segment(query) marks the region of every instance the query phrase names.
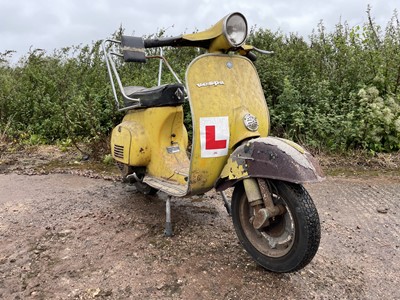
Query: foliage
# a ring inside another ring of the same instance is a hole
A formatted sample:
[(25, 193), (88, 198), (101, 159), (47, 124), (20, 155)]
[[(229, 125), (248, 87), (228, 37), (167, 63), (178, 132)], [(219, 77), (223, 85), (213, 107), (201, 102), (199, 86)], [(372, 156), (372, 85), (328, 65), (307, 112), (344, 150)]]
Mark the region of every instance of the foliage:
[(36, 136), (35, 140), (50, 143), (69, 138), (79, 139), (86, 138), (95, 139), (103, 134), (107, 134), (117, 119), (117, 114), (110, 96), (110, 90), (102, 55), (99, 50), (100, 41), (90, 46), (81, 46), (61, 49), (50, 55), (41, 50), (33, 50), (20, 60), (16, 67), (2, 66), (0, 70), (0, 80), (1, 84), (0, 95), (0, 129), (8, 122), (12, 123), (7, 134), (17, 139)]
[[(365, 149), (373, 153), (400, 150), (400, 50), (400, 26), (396, 10), (384, 30), (375, 24), (369, 8), (367, 13), (368, 21), (362, 26), (349, 27), (346, 22), (337, 24), (333, 32), (327, 32), (322, 21), (307, 40), (295, 34), (286, 35), (264, 29), (253, 28), (248, 43), (262, 49), (274, 50), (275, 56), (259, 56), (256, 65), (271, 114), (272, 134), (290, 138), (317, 149), (341, 152), (351, 149)], [(89, 45), (83, 45), (60, 49), (51, 54), (39, 49), (31, 50), (14, 66), (9, 61), (14, 51), (0, 54), (0, 137), (32, 144), (48, 143), (73, 144), (77, 141), (97, 141), (109, 135), (111, 129), (120, 121), (122, 114), (116, 110), (99, 41)], [(123, 75), (122, 80), (130, 85), (152, 86), (157, 84), (158, 60), (150, 60), (145, 64), (116, 64)], [(164, 54), (179, 76), (183, 79), (188, 63), (203, 50), (189, 48), (174, 49), (166, 48)], [(185, 124), (191, 132), (191, 120), (188, 105), (185, 105)], [(163, 83), (176, 81), (164, 66)], [(151, 49), (147, 54), (157, 54), (159, 49)], [(120, 28), (114, 36), (122, 34), (124, 29)], [(165, 33), (161, 30), (157, 36), (161, 36)]]
[(400, 150), (400, 114), (399, 110), (400, 100), (400, 28), (397, 12), (394, 13), (384, 32), (374, 22), (368, 9), (368, 22), (363, 26), (350, 27), (345, 23), (338, 23), (333, 33), (327, 33), (322, 21), (318, 26), (317, 30), (312, 32), (309, 44), (301, 37), (292, 34), (288, 36), (261, 29), (253, 31), (251, 42), (257, 47), (272, 50), (276, 53), (273, 57), (261, 57), (256, 63), (271, 112), (271, 119), (274, 133), (299, 141), (316, 149), (336, 151), (346, 151), (350, 149), (365, 149), (372, 152), (395, 151)]

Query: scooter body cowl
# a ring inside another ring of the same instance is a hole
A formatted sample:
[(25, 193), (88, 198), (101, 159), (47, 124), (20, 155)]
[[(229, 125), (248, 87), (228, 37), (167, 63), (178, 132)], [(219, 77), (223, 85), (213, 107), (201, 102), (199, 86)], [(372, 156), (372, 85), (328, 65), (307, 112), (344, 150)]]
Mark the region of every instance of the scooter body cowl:
[[(268, 135), (269, 129), (269, 113), (261, 84), (256, 69), (249, 59), (238, 55), (214, 54), (205, 54), (195, 59), (189, 67), (186, 76), (186, 80), (193, 124), (193, 138), (189, 182), (189, 194), (198, 194), (203, 193), (213, 188), (227, 162), (230, 155), (237, 146), (244, 140)], [(250, 128), (246, 127), (245, 120), (249, 116), (257, 123), (256, 127)]]

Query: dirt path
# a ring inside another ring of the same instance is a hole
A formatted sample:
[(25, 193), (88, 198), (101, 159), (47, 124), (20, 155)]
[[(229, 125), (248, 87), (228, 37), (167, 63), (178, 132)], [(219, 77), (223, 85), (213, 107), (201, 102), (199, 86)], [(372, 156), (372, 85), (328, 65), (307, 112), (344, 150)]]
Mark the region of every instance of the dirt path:
[(229, 299), (281, 298), (286, 299), (399, 299), (400, 249), (400, 209), (399, 204), (400, 178), (363, 180), (331, 178), (320, 184), (307, 186), (318, 208), (322, 224), (322, 238), (319, 251), (309, 266), (299, 272), (288, 274), (272, 274), (258, 267), (239, 245), (230, 220), (219, 197), (212, 193), (199, 197), (173, 200), (172, 207), (175, 234), (173, 238), (163, 238), (164, 214), (164, 199), (162, 195), (146, 197), (139, 194), (131, 187), (121, 183), (65, 174), (31, 176), (11, 174), (0, 174), (0, 299)]

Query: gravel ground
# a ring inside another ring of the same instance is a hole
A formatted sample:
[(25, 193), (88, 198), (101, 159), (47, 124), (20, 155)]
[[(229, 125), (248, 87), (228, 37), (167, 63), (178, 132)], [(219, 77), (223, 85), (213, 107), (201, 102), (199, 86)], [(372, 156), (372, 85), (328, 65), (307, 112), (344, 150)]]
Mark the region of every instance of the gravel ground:
[(400, 263), (400, 203), (400, 176), (364, 178), (346, 177), (329, 177), (322, 183), (306, 186), (315, 202), (321, 218), (322, 238), (318, 253), (307, 267), (295, 273), (283, 274), (270, 273), (256, 265), (239, 244), (230, 219), (218, 194), (210, 192), (203, 196), (172, 200), (172, 214), (175, 236), (171, 238), (163, 237), (165, 196), (161, 194), (152, 197), (139, 194), (133, 187), (105, 177), (109, 180), (88, 177), (100, 177), (91, 172), (82, 172), (88, 176), (69, 174), (25, 175), (41, 173), (25, 167), (12, 168), (14, 163), (3, 159), (0, 163), (0, 246), (0, 299), (254, 299), (258, 298), (309, 299), (400, 299), (399, 283)]

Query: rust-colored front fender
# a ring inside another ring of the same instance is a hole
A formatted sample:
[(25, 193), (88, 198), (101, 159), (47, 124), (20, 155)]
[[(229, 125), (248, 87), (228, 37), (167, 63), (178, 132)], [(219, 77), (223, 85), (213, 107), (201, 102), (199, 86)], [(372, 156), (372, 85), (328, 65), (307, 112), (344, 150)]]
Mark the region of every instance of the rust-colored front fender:
[(318, 163), (312, 155), (299, 145), (289, 140), (273, 137), (268, 137), (264, 138), (259, 138), (251, 140), (240, 146), (232, 153), (220, 176), (215, 185), (216, 190), (220, 191), (233, 186), (236, 182), (245, 178), (254, 177), (274, 179), (297, 183), (303, 183), (318, 182), (324, 179), (323, 173)]

